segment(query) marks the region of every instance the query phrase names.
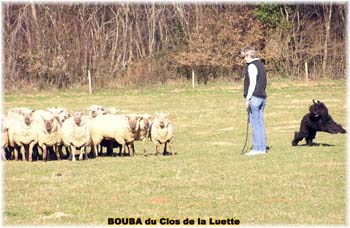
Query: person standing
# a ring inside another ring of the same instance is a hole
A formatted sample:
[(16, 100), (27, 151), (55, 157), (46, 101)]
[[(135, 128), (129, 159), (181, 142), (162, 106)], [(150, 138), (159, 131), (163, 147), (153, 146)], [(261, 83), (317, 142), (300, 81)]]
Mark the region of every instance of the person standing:
[(247, 65), (246, 72), (244, 80), (244, 96), (246, 103), (247, 110), (249, 111), (249, 117), (250, 125), (252, 129), (252, 148), (250, 152), (246, 153), (246, 155), (251, 156), (261, 154), (266, 154), (266, 137), (264, 121), (264, 111), (267, 97), (266, 92), (266, 86), (267, 82), (265, 69), (264, 65), (257, 56), (254, 48), (250, 46), (245, 46), (241, 52), (241, 56), (245, 61)]

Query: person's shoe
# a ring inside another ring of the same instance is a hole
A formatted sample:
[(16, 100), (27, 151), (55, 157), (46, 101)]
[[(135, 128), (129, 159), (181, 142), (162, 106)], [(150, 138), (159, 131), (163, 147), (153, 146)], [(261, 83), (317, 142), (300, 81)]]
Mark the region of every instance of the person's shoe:
[(252, 156), (262, 154), (266, 154), (266, 151), (262, 151), (252, 150), (251, 151), (245, 154), (245, 155), (250, 156)]
[(245, 154), (245, 155), (249, 156), (253, 156), (258, 154), (258, 151), (256, 150), (252, 150)]
[(258, 151), (258, 154), (266, 154), (266, 151)]

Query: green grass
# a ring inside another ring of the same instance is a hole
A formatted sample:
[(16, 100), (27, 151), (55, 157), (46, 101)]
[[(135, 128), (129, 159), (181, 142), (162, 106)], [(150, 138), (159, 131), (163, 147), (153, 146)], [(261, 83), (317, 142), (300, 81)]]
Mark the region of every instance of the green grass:
[(304, 146), (292, 147), (291, 142), (294, 133), (298, 128), (302, 117), (308, 110), (313, 98), (324, 101), (335, 121), (344, 125), (346, 121), (346, 81), (330, 81), (312, 82), (308, 85), (288, 80), (286, 81), (271, 81), (268, 86), (268, 101), (265, 114), (267, 140), (272, 149), (266, 156), (247, 157), (239, 155), (245, 140), (246, 126), (246, 115), (241, 83), (233, 84), (224, 84), (218, 83), (207, 86), (199, 86), (194, 89), (186, 86), (169, 86), (139, 89), (109, 89), (96, 91), (92, 96), (83, 90), (40, 92), (32, 94), (17, 92), (4, 93), (4, 109), (19, 106), (29, 106), (35, 108), (45, 108), (51, 106), (63, 106), (73, 110), (84, 110), (92, 104), (115, 106), (126, 112), (145, 112), (153, 114), (157, 111), (166, 111), (175, 127), (176, 140), (173, 146), (178, 155), (164, 157), (154, 156), (155, 148), (148, 140), (147, 147), (150, 155), (143, 158), (140, 143), (136, 142), (137, 155), (133, 157), (114, 158), (106, 157), (75, 162), (65, 161), (35, 162), (31, 163), (10, 161), (4, 163), (5, 178), (4, 185), (4, 223), (8, 225), (27, 224), (83, 224), (106, 225), (109, 217), (134, 217), (159, 219), (163, 217), (172, 219), (199, 218), (238, 218), (242, 224), (346, 224), (346, 136), (318, 133), (315, 142), (330, 145), (328, 146), (308, 147)]

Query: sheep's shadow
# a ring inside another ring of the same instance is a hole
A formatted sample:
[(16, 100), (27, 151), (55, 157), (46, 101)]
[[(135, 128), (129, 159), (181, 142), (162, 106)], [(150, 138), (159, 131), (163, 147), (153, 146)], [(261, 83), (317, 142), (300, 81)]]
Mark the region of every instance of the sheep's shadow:
[(150, 156), (174, 156), (178, 154), (179, 153), (175, 152), (173, 154), (170, 152), (166, 152), (164, 153), (164, 152), (159, 155), (155, 153), (150, 153), (145, 155), (143, 154), (137, 154), (136, 152), (136, 155), (147, 157)]

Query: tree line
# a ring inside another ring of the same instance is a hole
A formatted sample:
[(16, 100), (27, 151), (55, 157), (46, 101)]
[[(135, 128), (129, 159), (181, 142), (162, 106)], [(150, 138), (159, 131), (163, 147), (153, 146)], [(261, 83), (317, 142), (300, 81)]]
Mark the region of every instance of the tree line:
[(139, 85), (188, 80), (195, 71), (199, 81), (205, 82), (219, 78), (230, 80), (242, 79), (244, 63), (239, 57), (240, 49), (248, 44), (254, 46), (265, 63), (270, 75), (277, 77), (303, 78), (307, 72), (310, 79), (328, 78), (333, 79), (345, 79), (345, 27), (346, 21), (345, 4), (324, 3), (320, 4), (228, 4), (142, 3), (138, 4), (126, 3), (93, 3), (88, 4), (62, 3), (53, 4), (33, 3), (3, 3), (4, 54), (5, 58), (3, 83), (6, 89), (16, 89), (30, 86), (42, 89), (51, 87), (60, 88), (78, 87), (86, 84), (90, 73), (94, 87), (101, 87), (134, 84)]

